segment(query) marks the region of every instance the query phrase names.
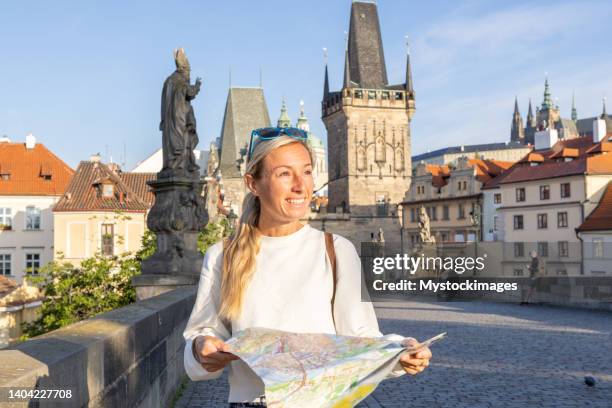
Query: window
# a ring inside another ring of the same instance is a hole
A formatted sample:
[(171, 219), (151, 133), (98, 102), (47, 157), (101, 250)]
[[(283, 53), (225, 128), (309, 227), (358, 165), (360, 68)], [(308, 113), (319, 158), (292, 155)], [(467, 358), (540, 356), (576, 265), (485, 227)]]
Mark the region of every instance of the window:
[(463, 190), (467, 190), (467, 181), (463, 181)]
[(102, 255), (107, 256), (112, 256), (114, 253), (114, 224), (102, 224)]
[(514, 269), (513, 272), (513, 276), (522, 276), (523, 274), (523, 270), (521, 269)]
[(386, 192), (377, 192), (375, 195), (377, 214), (379, 216), (384, 216), (388, 215), (388, 203), (387, 196), (388, 196)]
[(457, 184), (457, 188), (459, 192), (460, 191), (462, 190), (462, 183), (460, 180)]
[(39, 230), (41, 227), (41, 210), (33, 206), (27, 206), (26, 209), (26, 227), (25, 225), (26, 230)]
[(568, 216), (567, 212), (559, 212), (557, 213), (558, 219), (558, 228), (567, 228), (568, 226)]
[(517, 257), (523, 257), (524, 255), (524, 243), (522, 242), (515, 242), (514, 245), (514, 256)]
[(464, 219), (465, 217), (465, 209), (463, 204), (459, 204), (458, 209), (458, 219)]
[(38, 253), (26, 253), (26, 274), (31, 275), (38, 275), (38, 272), (40, 268), (40, 254)]
[(411, 208), (410, 211), (410, 222), (414, 222), (416, 221), (415, 212), (415, 208)]
[(568, 245), (568, 241), (558, 241), (558, 249), (559, 257), (568, 257), (569, 255)]
[(108, 198), (113, 197), (114, 193), (114, 186), (111, 184), (103, 184), (102, 187), (102, 196)]
[(561, 183), (560, 187), (561, 198), (567, 198), (571, 196), (571, 194), (570, 183)]
[(500, 204), (501, 202), (501, 193), (497, 193), (495, 194), (494, 195), (494, 203), (496, 204)]
[(543, 257), (548, 257), (548, 242), (538, 242), (538, 251), (537, 249), (538, 256)]
[(0, 275), (11, 275), (11, 254), (0, 254)]
[(513, 219), (514, 221), (514, 229), (517, 230), (522, 230), (523, 228), (523, 215), (514, 215)]
[(548, 185), (542, 185), (544, 186), (540, 186), (540, 200), (546, 200), (550, 199), (550, 186)]
[(397, 100), (401, 100), (403, 99), (403, 95), (402, 92), (396, 92), (395, 95), (395, 99)]
[(381, 94), (382, 99), (384, 100), (388, 100), (389, 98), (389, 92), (387, 91), (383, 91)]
[(0, 230), (10, 230), (12, 227), (12, 212), (11, 208), (0, 208)]
[(370, 100), (376, 99), (376, 91), (368, 91), (368, 99), (372, 99)]
[(546, 229), (547, 227), (547, 214), (543, 213), (545, 214), (537, 214), (537, 221), (538, 229)]
[(519, 202), (524, 202), (525, 200), (525, 188), (517, 188), (516, 191), (516, 201)]
[(556, 272), (557, 275), (560, 276), (566, 276), (567, 274), (567, 270), (563, 269), (557, 269)]
[(437, 208), (438, 207), (435, 206), (431, 207), (431, 219), (437, 221)]
[(601, 238), (593, 238), (593, 257), (596, 258), (603, 258), (603, 239)]
[(498, 216), (494, 216), (493, 221), (493, 229), (494, 231), (498, 231)]
[(443, 208), (443, 220), (449, 220), (449, 207), (446, 205), (444, 205)]

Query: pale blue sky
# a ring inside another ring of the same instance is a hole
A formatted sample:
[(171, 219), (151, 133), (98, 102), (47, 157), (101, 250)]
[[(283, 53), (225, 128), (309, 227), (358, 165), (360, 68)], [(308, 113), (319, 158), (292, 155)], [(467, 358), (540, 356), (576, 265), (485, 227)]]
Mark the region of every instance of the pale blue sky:
[[(313, 131), (325, 139), (325, 129), (320, 119), (323, 73), (322, 47), (328, 47), (331, 90), (337, 90), (342, 82), (344, 31), (348, 29), (350, 0), (277, 1), (209, 1), (121, 1), (89, 2), (42, 1), (4, 2), (0, 7), (0, 135), (6, 134), (14, 141), (22, 141), (29, 131), (72, 166), (96, 152), (112, 155), (114, 160), (122, 163), (124, 142), (128, 170), (162, 144), (158, 129), (161, 83), (173, 70), (172, 49), (182, 45), (190, 58), (193, 78), (203, 76), (203, 89), (194, 103), (202, 149), (220, 133), (231, 65), (233, 86), (258, 86), (261, 66), (265, 94), (273, 121), (277, 119), (283, 95), (286, 99), (292, 121), (297, 117), (300, 98), (304, 101)], [(601, 96), (612, 97), (612, 2), (603, 1), (549, 1), (529, 2), (439, 1), (433, 2), (382, 0), (378, 2), (389, 81), (395, 83), (403, 82), (405, 65), (404, 35), (410, 36), (417, 110), (413, 120), (413, 155), (449, 145), (508, 141), (514, 97), (518, 95), (521, 112), (525, 116), (529, 97), (541, 104), (544, 75), (548, 71), (551, 90), (565, 116), (569, 118), (571, 95), (575, 92), (579, 118), (601, 113)]]

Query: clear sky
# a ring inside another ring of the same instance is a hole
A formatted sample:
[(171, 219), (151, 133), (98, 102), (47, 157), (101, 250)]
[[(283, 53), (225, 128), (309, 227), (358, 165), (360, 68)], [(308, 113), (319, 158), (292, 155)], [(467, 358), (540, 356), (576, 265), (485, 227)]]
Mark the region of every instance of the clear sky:
[[(344, 33), (348, 29), (350, 0), (190, 1), (38, 1), (4, 2), (0, 6), (0, 135), (6, 134), (12, 141), (23, 141), (29, 131), (73, 167), (96, 151), (130, 168), (161, 146), (161, 134), (158, 130), (162, 81), (174, 70), (172, 48), (184, 47), (192, 65), (192, 78), (203, 77), (203, 89), (193, 104), (196, 111), (201, 148), (207, 149), (211, 140), (219, 136), (231, 70), (233, 86), (258, 86), (261, 68), (264, 90), (273, 123), (278, 116), (283, 95), (293, 122), (298, 117), (299, 101), (303, 99), (312, 130), (325, 140), (326, 132), (319, 115), (323, 84), (323, 47), (328, 47), (331, 89), (336, 91), (342, 84)], [(405, 35), (410, 37), (417, 110), (412, 123), (412, 152), (416, 154), (451, 145), (508, 141), (515, 95), (519, 100), (522, 115), (526, 115), (528, 99), (541, 104), (544, 78), (547, 71), (553, 98), (557, 98), (563, 115), (569, 118), (572, 91), (575, 95), (579, 118), (601, 113), (602, 97), (609, 96), (608, 112), (612, 113), (612, 1), (464, 1), (436, 1), (378, 0), (378, 7), (390, 83), (403, 83), (405, 64)]]

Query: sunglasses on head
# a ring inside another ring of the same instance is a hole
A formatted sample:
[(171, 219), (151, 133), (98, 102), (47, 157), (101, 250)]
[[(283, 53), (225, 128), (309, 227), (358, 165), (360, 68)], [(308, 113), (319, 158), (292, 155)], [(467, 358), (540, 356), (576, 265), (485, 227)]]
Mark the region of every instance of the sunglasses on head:
[(291, 137), (295, 139), (304, 141), (307, 140), (307, 133), (302, 129), (291, 127), (269, 127), (265, 128), (260, 128), (252, 131), (247, 156), (247, 163), (250, 159), (253, 151), (259, 141), (266, 140), (271, 140), (283, 135)]

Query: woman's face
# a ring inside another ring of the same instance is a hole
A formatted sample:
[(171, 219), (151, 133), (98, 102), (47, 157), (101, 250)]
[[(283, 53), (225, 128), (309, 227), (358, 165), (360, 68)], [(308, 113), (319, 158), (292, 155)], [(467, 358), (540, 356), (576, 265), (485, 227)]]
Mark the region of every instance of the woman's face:
[(280, 147), (269, 153), (264, 159), (262, 176), (257, 181), (247, 174), (247, 182), (252, 192), (259, 197), (261, 206), (261, 218), (265, 218), (266, 222), (276, 224), (285, 224), (298, 221), (306, 214), (312, 197), (314, 182), (313, 182), (311, 158), (306, 148), (300, 143), (292, 143)]

